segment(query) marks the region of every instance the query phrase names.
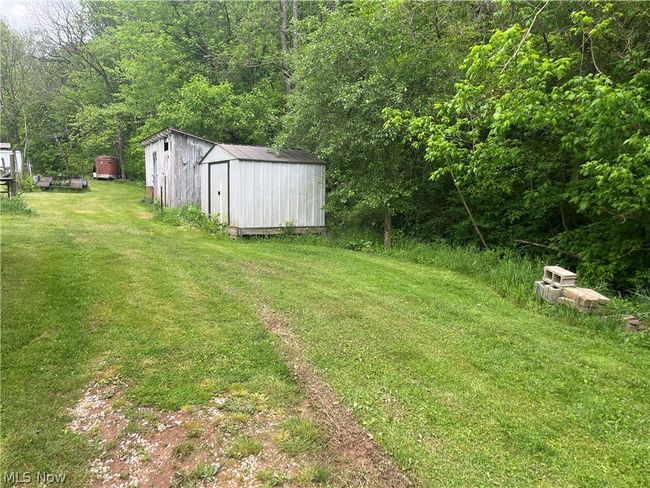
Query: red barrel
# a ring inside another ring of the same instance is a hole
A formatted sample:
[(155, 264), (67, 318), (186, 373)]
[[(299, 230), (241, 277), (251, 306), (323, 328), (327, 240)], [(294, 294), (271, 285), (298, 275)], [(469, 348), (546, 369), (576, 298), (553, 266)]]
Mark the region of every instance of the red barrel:
[(119, 159), (113, 156), (102, 155), (95, 158), (93, 168), (93, 179), (114, 179), (119, 178)]

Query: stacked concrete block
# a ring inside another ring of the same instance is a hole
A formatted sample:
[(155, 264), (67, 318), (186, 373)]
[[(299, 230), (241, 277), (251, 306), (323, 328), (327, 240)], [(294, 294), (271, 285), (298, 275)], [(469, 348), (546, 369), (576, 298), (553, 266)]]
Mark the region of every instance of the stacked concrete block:
[(558, 288), (575, 287), (576, 279), (576, 274), (558, 266), (544, 266), (544, 274), (543, 281)]
[(544, 271), (543, 280), (535, 282), (535, 292), (538, 298), (553, 303), (557, 303), (559, 299), (563, 296), (563, 290), (568, 287), (575, 287), (576, 274), (570, 271), (564, 269), (558, 266), (545, 266)]
[(535, 293), (539, 299), (547, 301), (551, 303), (556, 303), (562, 295), (562, 290), (543, 281), (535, 281)]
[(592, 289), (585, 288), (573, 287), (564, 290), (562, 303), (571, 306), (583, 312), (590, 313), (596, 312), (597, 313), (603, 312), (611, 300)]
[(538, 298), (553, 303), (561, 303), (575, 308), (583, 312), (591, 313), (594, 312), (602, 312), (606, 307), (610, 300), (606, 297), (591, 289), (576, 287), (576, 274), (558, 266), (545, 266), (543, 280), (535, 282), (535, 293)]

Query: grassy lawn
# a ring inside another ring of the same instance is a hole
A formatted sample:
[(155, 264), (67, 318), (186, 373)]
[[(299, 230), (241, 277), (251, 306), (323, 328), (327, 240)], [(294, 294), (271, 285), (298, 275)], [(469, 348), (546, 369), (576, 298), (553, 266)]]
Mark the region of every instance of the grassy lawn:
[(25, 197), (35, 214), (2, 217), (2, 402), (3, 470), (66, 471), (76, 485), (88, 479), (87, 463), (96, 455), (94, 444), (66, 429), (71, 408), (94, 377), (118, 377), (128, 385), (128, 398), (136, 404), (169, 410), (202, 403), (235, 384), (264, 395), (274, 406), (295, 402), (299, 392), (255, 310), (253, 295), (288, 318), (308, 357), (387, 452), (422, 485), (644, 486), (650, 484), (650, 356), (647, 349), (618, 341), (593, 329), (550, 318), (505, 300), (486, 284), (445, 270), (386, 257), (280, 239), (233, 241), (152, 220), (150, 208), (140, 203), (141, 190), (129, 184), (95, 183), (89, 194), (35, 193)]

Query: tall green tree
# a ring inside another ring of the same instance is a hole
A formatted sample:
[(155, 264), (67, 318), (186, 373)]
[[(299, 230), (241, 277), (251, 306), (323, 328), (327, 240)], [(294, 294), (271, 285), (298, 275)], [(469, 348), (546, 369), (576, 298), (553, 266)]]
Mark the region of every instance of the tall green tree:
[[(570, 13), (561, 4), (559, 13), (570, 27), (568, 43), (566, 29), (559, 29), (555, 18), (544, 23), (542, 15), (558, 15), (548, 3), (543, 3), (533, 12), (528, 24), (497, 31), (488, 43), (473, 47), (464, 63), (465, 75), (451, 100), (433, 105), (429, 115), (419, 116), (392, 111), (386, 112), (392, 126), (404, 126), (417, 147), (426, 149), (426, 158), (434, 165), (433, 180), (450, 174), (475, 206), (479, 224), (489, 242), (508, 244), (533, 237), (579, 258), (578, 266), (583, 277), (594, 282), (602, 280), (622, 289), (650, 284), (650, 169), (649, 161), (650, 107), (648, 12), (644, 5), (602, 3), (574, 4)], [(544, 29), (535, 30), (537, 20)]]
[(390, 246), (393, 215), (413, 212), (415, 197), (427, 183), (428, 163), (409, 147), (383, 129), (382, 109), (387, 106), (417, 108), (434, 94), (441, 97), (450, 90), (466, 43), (477, 38), (481, 14), (473, 10), (473, 5), (409, 2), (391, 2), (381, 3), (355, 2), (330, 11), (321, 11), (322, 20), (315, 16), (303, 20), (304, 42), (293, 57), (292, 68), (294, 89), (290, 97), (290, 108), (285, 120), (285, 131), (279, 143), (303, 147), (317, 153), (329, 162), (329, 209), (344, 221), (352, 219), (378, 220), (383, 223), (385, 245)]

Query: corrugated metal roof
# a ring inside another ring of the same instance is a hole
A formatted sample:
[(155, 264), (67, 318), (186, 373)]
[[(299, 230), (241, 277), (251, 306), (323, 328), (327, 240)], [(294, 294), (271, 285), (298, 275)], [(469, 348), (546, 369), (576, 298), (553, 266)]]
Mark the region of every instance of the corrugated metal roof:
[(325, 162), (305, 151), (297, 149), (278, 149), (259, 146), (228, 144), (220, 144), (218, 145), (234, 156), (235, 159), (254, 161), (287, 162), (304, 163), (325, 164)]
[(233, 159), (237, 159), (253, 161), (288, 162), (301, 163), (326, 164), (324, 161), (305, 151), (298, 149), (279, 149), (260, 146), (229, 144), (221, 144), (189, 133), (175, 128), (170, 127), (147, 137), (140, 142), (141, 146), (146, 146), (161, 139), (169, 136), (174, 132), (205, 141), (221, 147), (233, 156)]
[(215, 142), (207, 139), (175, 128), (168, 128), (163, 130), (149, 136), (142, 140), (140, 143), (143, 147), (164, 138), (170, 136), (172, 132), (174, 132), (208, 142), (212, 144), (218, 144)]

